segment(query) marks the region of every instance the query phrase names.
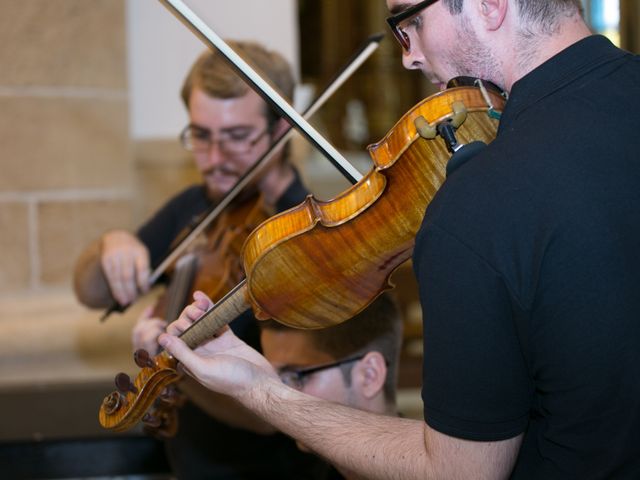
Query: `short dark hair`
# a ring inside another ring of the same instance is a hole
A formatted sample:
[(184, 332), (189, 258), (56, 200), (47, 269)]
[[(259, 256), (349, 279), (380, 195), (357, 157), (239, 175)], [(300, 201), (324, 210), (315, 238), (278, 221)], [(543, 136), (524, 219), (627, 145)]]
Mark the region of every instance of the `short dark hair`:
[[(193, 89), (198, 88), (211, 97), (225, 99), (242, 97), (251, 89), (244, 80), (235, 72), (221, 53), (216, 50), (206, 50), (194, 63), (186, 77), (181, 92), (181, 97), (187, 109), (189, 109), (189, 102)], [(290, 64), (277, 52), (269, 50), (256, 42), (227, 40), (227, 44), (279, 92), (289, 103), (293, 96), (295, 82)], [(267, 119), (271, 128), (279, 117), (274, 110), (268, 107)]]
[[(341, 359), (360, 354), (365, 354), (371, 351), (377, 351), (384, 357), (387, 363), (387, 376), (384, 387), (385, 397), (388, 403), (395, 402), (399, 359), (402, 342), (402, 333), (403, 329), (400, 311), (396, 302), (390, 293), (385, 292), (359, 313), (350, 319), (338, 325), (316, 330), (304, 330), (314, 347), (336, 359)], [(258, 322), (263, 329), (287, 330), (292, 328), (272, 320)], [(346, 381), (350, 383), (350, 368), (343, 371)]]
[[(516, 2), (521, 19), (541, 26), (542, 31), (547, 32), (553, 31), (559, 15), (579, 12), (582, 16), (583, 12), (582, 0), (516, 0)], [(453, 15), (462, 12), (463, 0), (442, 0), (445, 5)]]

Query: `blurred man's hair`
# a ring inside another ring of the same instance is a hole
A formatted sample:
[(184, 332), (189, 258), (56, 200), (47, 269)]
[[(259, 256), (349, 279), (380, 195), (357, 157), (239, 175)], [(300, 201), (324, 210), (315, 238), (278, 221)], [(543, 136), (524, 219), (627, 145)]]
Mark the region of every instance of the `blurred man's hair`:
[[(194, 63), (185, 80), (181, 92), (181, 96), (185, 105), (189, 110), (189, 100), (194, 89), (198, 88), (211, 97), (225, 99), (242, 97), (251, 89), (246, 83), (232, 68), (223, 55), (216, 50), (206, 50)], [(291, 66), (279, 53), (269, 50), (255, 42), (227, 40), (226, 43), (267, 81), (288, 101), (291, 102), (295, 84)], [(271, 108), (267, 108), (269, 125), (271, 128), (279, 116)]]

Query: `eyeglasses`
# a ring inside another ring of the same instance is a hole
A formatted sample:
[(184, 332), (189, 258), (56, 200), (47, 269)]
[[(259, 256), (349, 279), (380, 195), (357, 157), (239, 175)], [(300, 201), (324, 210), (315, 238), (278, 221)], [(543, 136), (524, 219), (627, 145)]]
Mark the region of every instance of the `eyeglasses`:
[(396, 14), (385, 19), (395, 37), (406, 52), (410, 52), (410, 39), (408, 35), (404, 30), (401, 24), (410, 18), (416, 15), (429, 6), (435, 3), (438, 0), (424, 0)]
[(283, 383), (291, 387), (299, 390), (303, 388), (305, 383), (305, 378), (320, 371), (333, 368), (353, 362), (359, 361), (366, 355), (362, 354), (354, 357), (350, 357), (334, 362), (317, 366), (303, 368), (299, 369), (287, 367), (283, 368), (278, 371), (278, 374)]
[(179, 137), (183, 147), (187, 150), (196, 153), (208, 153), (215, 143), (217, 144), (221, 152), (227, 155), (234, 156), (239, 156), (249, 153), (258, 142), (268, 133), (269, 129), (267, 128), (257, 136), (253, 137), (250, 132), (243, 131), (240, 133), (227, 133), (221, 134), (219, 139), (213, 139), (210, 130), (190, 124), (182, 130)]

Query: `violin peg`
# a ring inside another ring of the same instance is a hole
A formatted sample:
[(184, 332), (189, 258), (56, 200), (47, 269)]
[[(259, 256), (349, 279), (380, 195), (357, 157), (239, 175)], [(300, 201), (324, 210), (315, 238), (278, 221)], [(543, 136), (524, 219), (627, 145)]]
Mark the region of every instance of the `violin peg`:
[(136, 394), (138, 390), (133, 383), (128, 375), (124, 373), (119, 373), (115, 378), (115, 384), (118, 391), (124, 394), (130, 392)]
[(150, 414), (147, 411), (142, 418), (142, 422), (147, 426), (151, 428), (157, 428), (161, 426), (162, 422), (162, 421), (158, 416)]
[(163, 389), (158, 398), (162, 400), (170, 400), (175, 397), (177, 396), (177, 391), (170, 385)]
[(154, 368), (156, 365), (156, 363), (151, 356), (145, 349), (139, 349), (134, 352), (134, 361), (138, 367), (143, 368), (147, 367), (148, 368)]
[(167, 407), (174, 407), (181, 406), (184, 402), (184, 395), (171, 384), (164, 389), (158, 397), (157, 400), (159, 403)]

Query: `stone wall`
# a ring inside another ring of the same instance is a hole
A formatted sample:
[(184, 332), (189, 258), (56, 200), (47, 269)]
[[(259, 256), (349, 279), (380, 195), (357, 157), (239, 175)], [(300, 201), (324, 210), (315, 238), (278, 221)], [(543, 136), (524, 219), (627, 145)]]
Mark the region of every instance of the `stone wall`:
[[(77, 255), (89, 242), (111, 227), (132, 228), (172, 193), (195, 178), (192, 165), (174, 140), (133, 143), (129, 135), (129, 92), (127, 80), (126, 0), (0, 0), (3, 13), (0, 19), (0, 158), (0, 363), (0, 441), (52, 438), (73, 434), (104, 434), (95, 420), (102, 396), (112, 389), (114, 375), (121, 370), (135, 375), (137, 369), (131, 358), (130, 331), (141, 309), (155, 298), (151, 295), (122, 315), (113, 315), (105, 324), (98, 321), (102, 312), (87, 310), (76, 302), (71, 289), (71, 272)], [(17, 396), (39, 403), (38, 411), (21, 412), (11, 399)], [(92, 389), (92, 396), (83, 396), (84, 405), (63, 393)], [(52, 402), (50, 392), (65, 402)]]
[(132, 159), (129, 146), (124, 23), (124, 2), (120, 0), (62, 0), (55, 2), (43, 0), (26, 0), (20, 2), (4, 1), (0, 25), (0, 126), (0, 142), (3, 168), (0, 177), (0, 261), (0, 295), (35, 292), (68, 285), (71, 265), (81, 246), (104, 229), (117, 224), (131, 225), (131, 197)]
[[(83, 246), (104, 231), (117, 225), (132, 226), (134, 221), (133, 156), (128, 134), (128, 100), (126, 67), (125, 0), (24, 0), (19, 2), (3, 0), (0, 21), (0, 134), (2, 172), (0, 178), (0, 388), (47, 383), (83, 381), (94, 376), (113, 376), (111, 352), (125, 347), (129, 333), (114, 326), (100, 329), (97, 312), (90, 312), (77, 305), (71, 293), (70, 282), (73, 263)], [(103, 345), (97, 350), (90, 345)]]

